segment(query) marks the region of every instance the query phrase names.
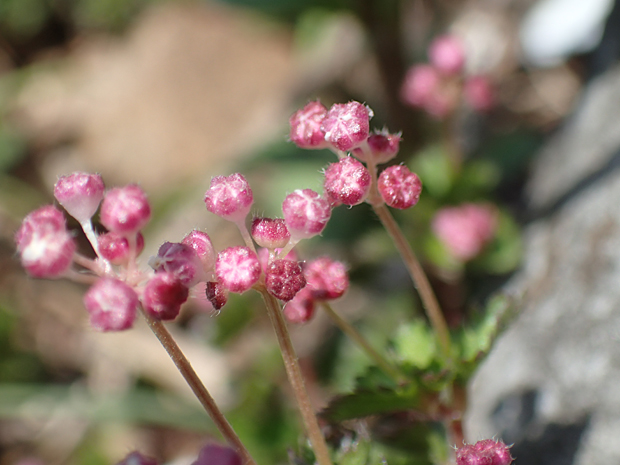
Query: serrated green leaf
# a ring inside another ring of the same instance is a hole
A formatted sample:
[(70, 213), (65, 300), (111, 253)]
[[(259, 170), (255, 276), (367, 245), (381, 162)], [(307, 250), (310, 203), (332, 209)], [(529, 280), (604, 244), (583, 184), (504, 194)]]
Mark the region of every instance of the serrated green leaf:
[(488, 303), (481, 316), (477, 319), (473, 321), (469, 327), (463, 329), (456, 341), (460, 345), (461, 359), (466, 362), (470, 362), (489, 352), (494, 341), (514, 315), (514, 302), (508, 295), (500, 294), (491, 298)]
[(395, 390), (384, 388), (358, 390), (351, 394), (337, 397), (331, 401), (328, 407), (322, 412), (322, 416), (331, 421), (338, 422), (351, 419), (415, 408), (418, 404), (419, 400), (419, 392), (416, 386), (409, 384), (406, 388), (402, 388)]
[(437, 345), (435, 336), (425, 322), (418, 320), (403, 326), (399, 329), (394, 341), (395, 350), (400, 360), (410, 364), (419, 369), (424, 369), (428, 367), (436, 357), (437, 353)]

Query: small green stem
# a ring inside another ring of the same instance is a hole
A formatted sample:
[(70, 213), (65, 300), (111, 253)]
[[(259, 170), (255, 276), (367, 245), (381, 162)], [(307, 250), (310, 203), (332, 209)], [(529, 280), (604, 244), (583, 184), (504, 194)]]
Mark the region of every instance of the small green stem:
[(311, 404), (310, 399), (306, 390), (303, 377), (294, 348), (292, 344), (286, 323), (279, 304), (276, 299), (263, 288), (259, 290), (263, 298), (278, 340), (288, 378), (293, 390), (303, 421), (304, 425), (319, 465), (332, 465), (332, 463), (326, 443), (319, 426), (318, 421)]
[(426, 313), (437, 335), (444, 357), (448, 360), (451, 356), (451, 345), (448, 327), (438, 302), (426, 275), (409, 244), (387, 207), (384, 203), (378, 204), (371, 205), (375, 212), (395, 244), (408, 270), (414, 284), (420, 295)]
[(374, 361), (385, 374), (392, 378), (394, 382), (398, 384), (406, 380), (402, 374), (388, 362), (382, 355), (378, 353), (358, 331), (338, 314), (335, 311), (326, 301), (321, 304), (328, 315), (340, 329), (344, 333), (351, 339), (360, 346), (363, 351)]
[(154, 319), (144, 311), (142, 312), (149, 326), (168, 354), (183, 377), (215, 424), (218, 429), (230, 446), (240, 454), (245, 465), (257, 465), (229, 423), (200, 379), (172, 336), (161, 322)]

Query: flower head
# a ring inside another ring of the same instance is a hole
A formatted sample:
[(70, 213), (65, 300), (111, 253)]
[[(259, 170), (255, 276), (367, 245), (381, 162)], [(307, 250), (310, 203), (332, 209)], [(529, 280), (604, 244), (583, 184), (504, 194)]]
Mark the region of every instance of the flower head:
[(101, 222), (108, 230), (126, 236), (136, 233), (146, 225), (150, 219), (151, 215), (151, 207), (143, 190), (136, 185), (128, 185), (126, 186), (112, 189), (106, 193), (101, 206), (100, 216)]
[(22, 265), (31, 276), (42, 278), (55, 278), (63, 276), (71, 266), (76, 246), (72, 236), (67, 229), (63, 213), (54, 206), (50, 205), (40, 208), (32, 212), (24, 218), (21, 226), (14, 237)]
[(54, 196), (70, 215), (81, 223), (89, 220), (95, 213), (104, 196), (104, 184), (101, 175), (77, 172), (67, 176), (61, 176), (55, 185), (54, 190)]
[(208, 211), (230, 221), (235, 222), (243, 221), (249, 212), (253, 202), (253, 193), (245, 177), (238, 173), (235, 173), (229, 176), (217, 176), (211, 179), (210, 187), (205, 194), (204, 200)]

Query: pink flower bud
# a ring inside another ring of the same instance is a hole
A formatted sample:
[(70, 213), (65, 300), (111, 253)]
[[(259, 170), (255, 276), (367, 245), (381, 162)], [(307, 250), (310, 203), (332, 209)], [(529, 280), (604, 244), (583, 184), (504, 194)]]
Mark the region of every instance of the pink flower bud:
[(308, 322), (314, 314), (315, 310), (315, 301), (310, 290), (306, 287), (303, 287), (295, 296), (292, 300), (288, 301), (284, 307), (283, 312), (286, 319), (291, 323), (300, 324)]
[(101, 206), (100, 216), (101, 222), (108, 230), (123, 235), (128, 236), (139, 231), (147, 224), (151, 216), (151, 209), (146, 196), (142, 189), (136, 185), (128, 185), (124, 187), (112, 189), (106, 193)]
[[(101, 257), (107, 260), (114, 265), (125, 265), (129, 259), (130, 252), (129, 249), (129, 242), (127, 238), (114, 232), (108, 232), (98, 236), (98, 246)], [(136, 239), (136, 244), (137, 248), (136, 252), (136, 256), (140, 254), (144, 248), (144, 238), (142, 234), (138, 232)]]
[(213, 273), (215, 265), (216, 254), (210, 238), (207, 233), (202, 232), (198, 230), (193, 230), (184, 237), (182, 243), (190, 247), (195, 251), (202, 263), (204, 271), (207, 273)]
[(416, 107), (424, 107), (428, 101), (436, 91), (440, 84), (441, 77), (436, 69), (429, 65), (415, 65), (408, 70), (401, 92), (403, 100), (406, 104)]
[(205, 194), (204, 200), (208, 211), (232, 222), (238, 222), (244, 220), (250, 210), (253, 200), (253, 193), (246, 179), (240, 173), (236, 173), (229, 176), (217, 176), (212, 178), (209, 190)]
[(218, 281), (227, 289), (231, 292), (242, 293), (248, 290), (259, 280), (261, 272), (261, 267), (258, 258), (254, 252), (246, 247), (237, 246), (227, 248), (219, 253), (216, 262), (216, 273)]
[(267, 268), (265, 279), (265, 285), (268, 291), (277, 298), (283, 301), (290, 301), (297, 293), (301, 289), (307, 284), (301, 267), (298, 262), (290, 260), (278, 259), (270, 263)]
[(376, 131), (368, 137), (367, 142), (370, 154), (366, 154), (359, 148), (353, 150), (353, 154), (359, 159), (367, 163), (380, 164), (386, 163), (392, 159), (398, 154), (401, 138), (401, 134), (391, 134), (385, 129), (381, 131)]
[(346, 267), (343, 263), (333, 260), (329, 257), (321, 257), (308, 263), (304, 267), (304, 275), (307, 282), (306, 289), (310, 290), (314, 299), (319, 300), (330, 300), (339, 298), (346, 292), (349, 286), (349, 279)]
[(328, 143), (325, 140), (325, 132), (321, 126), (323, 121), (327, 114), (327, 109), (318, 101), (314, 101), (308, 103), (303, 109), (299, 110), (290, 117), (290, 140), (300, 148), (309, 149), (319, 149), (327, 147)]
[(282, 248), (287, 245), (290, 239), (290, 233), (287, 227), (284, 219), (258, 218), (253, 218), (251, 229), (251, 234), (253, 238), (259, 246), (269, 249)]
[(218, 282), (206, 282), (206, 296), (209, 301), (212, 305), (215, 310), (219, 310), (227, 303), (228, 297), (228, 290)]
[(458, 449), (456, 453), (456, 461), (457, 465), (507, 465), (511, 464), (513, 460), (510, 454), (509, 447), (505, 445), (502, 441), (497, 441), (490, 439), (486, 439), (473, 444), (466, 445)]
[(388, 206), (399, 209), (406, 209), (412, 207), (418, 202), (422, 189), (422, 185), (418, 176), (403, 165), (395, 165), (387, 168), (381, 173), (378, 179), (378, 189), (381, 196)]
[(21, 226), (15, 236), (16, 246), (19, 253), (22, 265), (31, 276), (42, 278), (56, 278), (62, 276), (71, 266), (76, 246), (71, 234), (67, 230), (63, 213), (54, 206), (50, 205), (39, 208), (32, 212), (24, 218)]
[(283, 202), (282, 210), (285, 221), (292, 238), (295, 240), (309, 238), (321, 233), (327, 224), (331, 215), (331, 210), (329, 202), (311, 189), (305, 189), (303, 190), (297, 190), (287, 196)]
[(495, 96), (490, 82), (488, 78), (484, 76), (474, 76), (466, 80), (464, 88), (464, 97), (468, 104), (476, 111), (483, 112), (490, 110), (495, 104)]
[(96, 282), (86, 293), (83, 298), (84, 304), (90, 316), (90, 323), (93, 328), (100, 331), (119, 331), (131, 328), (135, 319), (139, 301), (138, 296), (132, 288), (118, 279), (104, 278)]
[(152, 258), (149, 263), (156, 272), (161, 272), (163, 271), (171, 273), (185, 286), (189, 288), (200, 282), (206, 282), (206, 275), (201, 262), (198, 256), (193, 248), (185, 244), (165, 242), (159, 249), (157, 256)]
[(172, 320), (179, 314), (181, 306), (187, 299), (189, 294), (189, 290), (174, 274), (167, 272), (157, 273), (149, 279), (144, 289), (142, 297), (142, 303), (145, 310), (153, 317), (160, 320)]
[(478, 255), (495, 234), (497, 211), (490, 205), (470, 203), (455, 207), (445, 207), (438, 211), (432, 221), (431, 226), (433, 231), (454, 257), (462, 261), (470, 260)]
[(348, 151), (358, 146), (368, 138), (369, 132), (369, 121), (373, 115), (372, 109), (358, 102), (352, 101), (346, 104), (336, 104), (331, 107), (327, 115), (323, 121), (322, 128), (325, 132), (325, 140), (329, 142), (338, 149), (344, 151)]
[(445, 35), (437, 38), (432, 42), (429, 48), (429, 57), (430, 61), (438, 70), (447, 75), (454, 75), (461, 72), (465, 63), (465, 53), (463, 45), (461, 41), (458, 37), (451, 35)]
[(104, 184), (100, 175), (77, 172), (67, 176), (61, 176), (54, 187), (54, 196), (70, 215), (81, 223), (88, 221), (96, 211), (103, 198), (104, 192)]
[(242, 465), (242, 461), (241, 458), (236, 451), (228, 447), (217, 445), (213, 443), (202, 448), (196, 461), (193, 462), (192, 465)]
[(362, 163), (352, 157), (344, 157), (336, 163), (331, 163), (325, 171), (324, 188), (328, 198), (337, 200), (343, 204), (351, 206), (360, 204), (365, 200), (370, 189), (371, 181), (371, 175)]
[(138, 452), (134, 451), (129, 454), (121, 461), (116, 465), (158, 465), (158, 462), (154, 459), (150, 457), (145, 456)]

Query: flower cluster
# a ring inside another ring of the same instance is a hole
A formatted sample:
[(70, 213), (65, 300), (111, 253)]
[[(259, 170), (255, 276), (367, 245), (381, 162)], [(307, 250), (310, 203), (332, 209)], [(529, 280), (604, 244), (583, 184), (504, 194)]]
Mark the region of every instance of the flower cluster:
[(317, 101), (312, 101), (290, 118), (290, 138), (298, 147), (308, 149), (329, 148), (339, 156), (339, 161), (331, 164), (325, 169), (324, 195), (332, 207), (341, 205), (354, 206), (366, 201), (374, 205), (384, 203), (393, 208), (404, 209), (414, 206), (417, 202), (422, 188), (420, 179), (404, 165), (387, 167), (377, 178), (377, 165), (386, 163), (397, 155), (401, 138), (399, 134), (392, 134), (385, 130), (370, 132), (370, 120), (373, 115), (372, 110), (358, 102), (352, 101), (346, 104), (335, 104), (329, 110)]
[(470, 444), (458, 449), (456, 453), (456, 461), (457, 465), (507, 465), (511, 464), (513, 460), (510, 454), (509, 447), (505, 445), (502, 441), (498, 441), (491, 439), (485, 439), (474, 444)]
[(467, 76), (464, 71), (466, 59), (463, 45), (457, 36), (446, 35), (436, 38), (430, 45), (428, 53), (430, 63), (413, 65), (407, 72), (401, 91), (402, 98), (405, 103), (416, 108), (421, 108), (434, 118), (442, 120), (450, 116), (455, 111), (462, 100), (475, 111), (483, 112), (489, 110), (494, 104), (494, 96), (491, 84), (488, 77), (481, 75)]
[[(229, 247), (216, 254), (208, 234), (197, 230), (192, 231), (180, 242), (165, 242), (148, 262), (152, 269), (149, 273), (138, 268), (137, 258), (145, 245), (141, 231), (151, 218), (151, 207), (144, 192), (136, 185), (106, 190), (99, 174), (75, 173), (60, 178), (55, 187), (55, 197), (65, 210), (79, 222), (97, 257), (91, 259), (79, 253), (74, 238), (67, 228), (63, 212), (54, 205), (45, 206), (28, 215), (17, 232), (15, 238), (22, 264), (31, 276), (41, 278), (66, 278), (92, 284), (84, 297), (84, 304), (89, 313), (91, 325), (100, 331), (116, 331), (131, 328), (140, 308), (157, 320), (172, 320), (179, 314), (181, 306), (188, 298), (190, 289), (199, 283), (206, 283), (207, 298), (218, 311), (226, 302), (229, 292), (242, 293), (256, 286), (263, 286), (278, 299), (289, 302), (307, 283), (300, 263), (292, 257), (278, 255), (277, 250), (287, 246), (289, 250), (300, 240), (321, 233), (331, 216), (331, 207), (328, 201), (309, 189), (295, 191), (286, 197), (283, 203), (284, 219), (258, 218), (253, 219), (251, 236), (244, 224), (253, 202), (253, 193), (245, 178), (240, 174), (214, 177), (205, 195), (205, 203), (208, 210), (238, 225), (246, 241), (246, 246)], [(91, 220), (99, 208), (100, 223), (108, 230), (96, 234)], [(266, 259), (263, 267), (251, 237), (265, 250)]]
[(494, 236), (497, 228), (497, 211), (493, 206), (486, 204), (465, 203), (459, 206), (442, 208), (436, 214), (431, 223), (431, 228), (453, 257), (461, 261), (468, 261), (476, 257), (491, 240)]

